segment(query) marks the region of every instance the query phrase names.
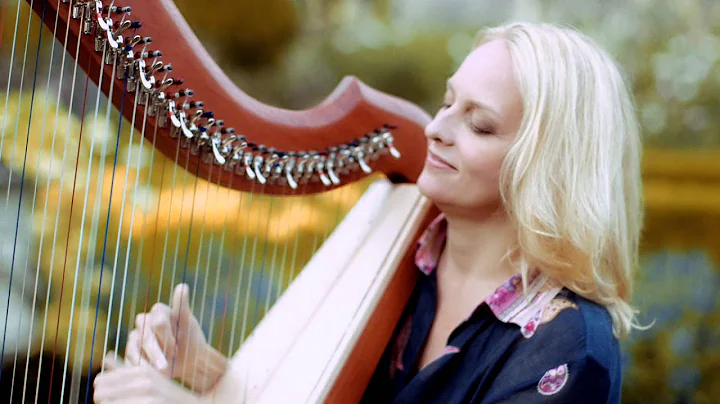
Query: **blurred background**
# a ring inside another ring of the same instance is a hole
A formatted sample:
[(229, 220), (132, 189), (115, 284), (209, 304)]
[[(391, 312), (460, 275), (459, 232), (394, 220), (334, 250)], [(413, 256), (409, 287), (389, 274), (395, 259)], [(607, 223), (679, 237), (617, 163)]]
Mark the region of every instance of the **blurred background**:
[[(81, 71), (73, 74), (74, 62), (22, 1), (2, 1), (0, 53), (0, 156), (0, 275), (0, 326), (3, 334), (0, 402), (85, 401), (89, 371), (99, 366), (103, 351), (122, 345), (136, 314), (169, 297), (173, 284), (189, 281), (196, 294), (192, 305), (212, 344), (230, 356), (373, 179), (324, 194), (305, 198), (271, 198), (229, 191), (188, 175), (159, 153), (128, 124), (121, 125), (118, 143), (118, 114)], [(631, 76), (645, 140), (644, 181), (647, 212), (635, 301), (643, 323), (656, 322), (649, 330), (636, 332), (625, 344), (623, 403), (720, 403), (720, 92), (720, 2), (713, 0), (502, 0), (223, 0), (205, 1), (175, 0), (177, 6), (224, 71), (246, 92), (265, 103), (287, 108), (307, 108), (323, 100), (345, 75), (354, 75), (375, 88), (411, 100), (433, 114), (444, 92), (444, 83), (468, 52), (478, 29), (512, 20), (543, 21), (573, 25), (591, 36), (615, 56)]]

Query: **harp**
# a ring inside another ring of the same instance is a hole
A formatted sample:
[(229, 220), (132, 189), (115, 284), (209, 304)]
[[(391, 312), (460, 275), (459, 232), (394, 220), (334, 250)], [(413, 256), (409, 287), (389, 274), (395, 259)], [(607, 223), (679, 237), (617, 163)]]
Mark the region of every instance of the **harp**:
[[(38, 259), (37, 270), (16, 280), (14, 259), (10, 271), (9, 292), (26, 290), (37, 320), (31, 324), (5, 316), (5, 332), (16, 322), (41, 331), (38, 341), (30, 337), (26, 351), (18, 348), (0, 380), (12, 378), (12, 394), (23, 402), (38, 400), (45, 372), (29, 383), (33, 365), (18, 366), (18, 357), (49, 353), (63, 365), (50, 371), (50, 386), (61, 383), (47, 400), (87, 401), (92, 378), (105, 351), (115, 346), (122, 352), (122, 333), (135, 315), (166, 296), (175, 284), (185, 280), (189, 256), (196, 257), (197, 267), (229, 266), (232, 271), (243, 271), (248, 261), (222, 263), (189, 247), (177, 248), (205, 229), (227, 225), (230, 215), (244, 216), (245, 236), (225, 239), (225, 228), (209, 245), (235, 244), (238, 250), (254, 243), (249, 227), (262, 227), (252, 206), (238, 202), (272, 197), (276, 204), (294, 205), (320, 195), (336, 195), (378, 173), (382, 179), (372, 184), (297, 275), (270, 272), (269, 277), (295, 278), (282, 293), (268, 291), (263, 308), (219, 308), (227, 321), (210, 341), (242, 340), (231, 367), (210, 398), (216, 402), (276, 403), (281, 402), (356, 402), (361, 397), (393, 330), (413, 286), (412, 243), (429, 219), (432, 208), (412, 184), (422, 169), (426, 151), (423, 129), (430, 118), (419, 106), (369, 87), (354, 77), (346, 77), (324, 101), (308, 110), (285, 110), (265, 105), (238, 89), (216, 64), (170, 0), (113, 2), (109, 1), (26, 0), (34, 13), (24, 14), (4, 2), (3, 21), (21, 26), (26, 17), (27, 38), (16, 30), (12, 40), (3, 37), (3, 48), (12, 45), (10, 67), (22, 60), (21, 85), (33, 90), (12, 109), (8, 82), (4, 115), (6, 121), (17, 113), (14, 128), (5, 124), (3, 158), (20, 188), (19, 200), (33, 198), (32, 209), (43, 213), (42, 229), (56, 227), (40, 244), (54, 242)], [(45, 77), (37, 74), (43, 33), (51, 33), (57, 43), (49, 59), (73, 85), (55, 92), (68, 95), (81, 124), (59, 120), (55, 99), (35, 92)], [(125, 247), (141, 222), (154, 232), (139, 253), (138, 266), (160, 279), (160, 286), (152, 290), (127, 274), (131, 247)], [(130, 170), (130, 162), (140, 164), (143, 153), (127, 154), (128, 167), (120, 167), (119, 144), (137, 133), (143, 145), (169, 163), (146, 174)], [(48, 162), (32, 154), (32, 147), (64, 149), (62, 160), (54, 163), (63, 173), (59, 180), (36, 181), (34, 194), (24, 180)], [(160, 200), (153, 212), (125, 201), (138, 195), (138, 182), (170, 181), (170, 201)], [(218, 295), (241, 300), (218, 273), (201, 288), (193, 288), (195, 307), (213, 287)], [(173, 220), (187, 220), (198, 225), (184, 235), (168, 230)], [(99, 272), (90, 270), (83, 241), (91, 236)], [(253, 273), (237, 280), (237, 290), (249, 297)], [(12, 251), (18, 250), (22, 208), (18, 210)], [(282, 220), (268, 221), (266, 234), (284, 232)], [(170, 254), (146, 260), (147, 251), (162, 249)], [(109, 218), (116, 204), (123, 206), (116, 224)], [(92, 158), (100, 151), (113, 164), (103, 165)], [(31, 40), (33, 23), (47, 28), (37, 28), (37, 50)], [(44, 207), (34, 199), (45, 186)], [(91, 215), (92, 203), (108, 206)], [(102, 185), (93, 198), (90, 184)], [(89, 311), (83, 322), (77, 319), (81, 310)], [(110, 134), (96, 143), (96, 132)], [(175, 183), (178, 170), (186, 181)], [(87, 91), (94, 81), (99, 92)], [(84, 72), (90, 81), (80, 85)], [(61, 211), (70, 198), (69, 211)]]

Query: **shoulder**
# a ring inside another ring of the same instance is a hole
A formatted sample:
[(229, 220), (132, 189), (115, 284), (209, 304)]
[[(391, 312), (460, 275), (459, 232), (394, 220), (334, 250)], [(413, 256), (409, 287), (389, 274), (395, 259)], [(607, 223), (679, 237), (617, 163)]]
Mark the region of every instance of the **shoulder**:
[(565, 289), (543, 309), (540, 319), (540, 324), (534, 336), (524, 342), (525, 347), (517, 347), (528, 355), (541, 359), (543, 363), (577, 361), (595, 365), (610, 375), (616, 375), (620, 370), (621, 363), (620, 354), (620, 344), (613, 332), (613, 326), (611, 316), (605, 307), (582, 297)]
[[(604, 307), (564, 289), (552, 302), (545, 306), (540, 314), (537, 329), (529, 339), (521, 338), (509, 354), (499, 373), (494, 393), (509, 397), (516, 397), (530, 403), (547, 398), (581, 399), (585, 402), (610, 403), (619, 402), (621, 379), (621, 363), (619, 342), (613, 333), (611, 316)], [(593, 400), (587, 401), (587, 394), (593, 394)]]
[(534, 336), (527, 341), (529, 345), (552, 346), (556, 348), (558, 355), (572, 357), (585, 357), (594, 360), (610, 369), (614, 364), (612, 359), (620, 350), (619, 343), (613, 332), (612, 320), (607, 309), (568, 290), (565, 289), (542, 310), (538, 328)]

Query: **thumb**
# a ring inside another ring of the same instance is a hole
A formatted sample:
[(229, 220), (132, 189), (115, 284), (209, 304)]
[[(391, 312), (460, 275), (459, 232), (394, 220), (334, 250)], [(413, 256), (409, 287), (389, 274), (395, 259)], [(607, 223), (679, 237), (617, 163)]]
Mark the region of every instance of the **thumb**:
[(182, 318), (186, 318), (192, 315), (189, 304), (190, 297), (189, 288), (188, 284), (178, 284), (175, 289), (172, 300), (171, 307), (173, 315)]

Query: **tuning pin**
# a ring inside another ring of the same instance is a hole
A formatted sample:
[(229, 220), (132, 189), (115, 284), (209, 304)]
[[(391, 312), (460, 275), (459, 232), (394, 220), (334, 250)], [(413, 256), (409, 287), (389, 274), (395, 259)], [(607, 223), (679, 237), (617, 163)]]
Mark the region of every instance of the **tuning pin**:
[(291, 171), (286, 171), (286, 179), (288, 184), (293, 190), (297, 189), (298, 185), (294, 178), (294, 177)]
[(249, 179), (254, 179), (256, 178), (255, 173), (251, 167), (252, 163), (253, 156), (252, 153), (245, 153), (243, 156), (243, 165), (245, 169), (245, 172)]
[(118, 37), (124, 33), (126, 31), (130, 29), (138, 29), (142, 27), (142, 23), (138, 22), (125, 21), (117, 25), (117, 29), (113, 34), (114, 37)]
[(188, 139), (193, 138), (193, 133), (187, 126), (186, 118), (185, 120), (186, 115), (184, 111), (179, 111), (178, 116), (179, 114), (178, 119), (180, 123), (180, 129), (184, 136)]
[(285, 176), (285, 177), (289, 186), (294, 190), (297, 189), (298, 185), (296, 180), (295, 179), (293, 169), (291, 168), (288, 169), (286, 165)]
[(144, 59), (140, 59), (136, 61), (137, 65), (137, 69), (139, 78), (142, 85), (146, 90), (151, 90), (153, 86), (155, 78), (151, 76), (149, 79), (145, 70), (146, 68), (146, 63)]
[(261, 167), (263, 163), (263, 159), (262, 155), (258, 155), (254, 157), (253, 162), (253, 167), (256, 179), (262, 184), (265, 184), (267, 180), (266, 179), (262, 173), (262, 171)]
[(321, 170), (319, 170), (318, 174), (319, 178), (321, 181), (325, 186), (331, 186), (332, 184), (332, 183), (326, 174)]
[(358, 163), (363, 171), (364, 172), (367, 174), (369, 174), (373, 171), (372, 170), (367, 164), (363, 158), (357, 158)]
[(373, 171), (372, 170), (369, 166), (365, 160), (365, 153), (362, 148), (363, 147), (355, 147), (353, 156), (358, 163), (364, 173), (369, 174)]
[(332, 161), (328, 161), (326, 168), (328, 175), (330, 179), (334, 185), (338, 185), (340, 182), (340, 180), (334, 170), (334, 165)]
[(175, 108), (175, 102), (171, 100), (168, 100), (167, 102), (168, 116), (169, 120), (170, 118), (171, 123), (174, 128), (179, 129), (181, 128), (182, 124), (178, 118), (176, 109)]
[(388, 129), (396, 128), (388, 125), (384, 125), (386, 129), (382, 131), (382, 136), (387, 148), (392, 156), (397, 159), (401, 157), (400, 153), (394, 145), (394, 138)]
[(401, 155), (400, 153), (394, 145), (390, 144), (387, 145), (387, 146), (392, 156), (397, 159), (401, 157)]
[(157, 85), (157, 92), (159, 93), (163, 92), (169, 87), (174, 84), (174, 79), (172, 78), (167, 78)]

